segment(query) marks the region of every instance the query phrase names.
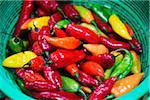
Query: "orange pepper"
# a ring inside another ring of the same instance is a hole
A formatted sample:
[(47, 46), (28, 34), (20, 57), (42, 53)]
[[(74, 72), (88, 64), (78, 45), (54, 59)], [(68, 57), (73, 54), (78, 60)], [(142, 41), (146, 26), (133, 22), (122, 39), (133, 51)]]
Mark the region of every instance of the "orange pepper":
[(126, 78), (119, 80), (114, 84), (112, 88), (111, 93), (114, 94), (115, 97), (118, 97), (123, 95), (130, 91), (134, 88), (139, 84), (141, 80), (143, 75), (145, 74), (143, 73), (136, 73), (138, 74), (134, 74), (126, 77)]
[(134, 33), (134, 32), (131, 27), (127, 24), (125, 24), (126, 27), (130, 36), (132, 37)]
[(78, 74), (79, 70), (76, 64), (74, 63), (65, 67), (65, 70), (71, 74), (72, 76), (76, 76), (74, 75)]

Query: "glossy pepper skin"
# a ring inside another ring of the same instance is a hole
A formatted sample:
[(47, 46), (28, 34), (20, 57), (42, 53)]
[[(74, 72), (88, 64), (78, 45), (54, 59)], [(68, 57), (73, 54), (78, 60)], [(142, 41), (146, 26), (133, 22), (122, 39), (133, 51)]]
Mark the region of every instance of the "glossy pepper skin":
[(134, 38), (130, 41), (128, 42), (135, 47), (132, 48), (137, 52), (135, 53), (139, 53), (138, 54), (142, 53), (143, 49), (142, 51), (142, 46), (139, 41), (135, 38)]
[(46, 78), (49, 83), (54, 85), (54, 86), (58, 88), (62, 88), (62, 84), (61, 77), (59, 71), (55, 70), (52, 70), (52, 68), (47, 66), (45, 66), (43, 70), (45, 78)]
[(127, 93), (137, 86), (140, 82), (142, 78), (142, 75), (143, 77), (144, 73), (138, 73), (136, 74), (135, 74), (128, 76), (127, 77), (117, 81), (113, 86), (111, 91), (112, 95), (113, 93), (115, 97), (118, 97), (123, 95)]
[(128, 31), (130, 36), (132, 37), (134, 33), (134, 32), (130, 26), (130, 24), (129, 26), (126, 22), (125, 25)]
[(97, 25), (100, 29), (101, 30), (104, 32), (110, 33), (114, 32), (112, 28), (110, 27), (112, 26), (110, 26), (106, 23), (101, 20), (96, 14), (92, 13), (94, 18)]
[(77, 77), (78, 79), (79, 75), (79, 70), (76, 64), (74, 63), (72, 64), (71, 64), (65, 67), (65, 70), (71, 74), (73, 76)]
[(54, 29), (56, 37), (62, 38), (63, 37), (68, 37), (68, 34), (61, 29), (54, 27)]
[(52, 92), (32, 92), (33, 97), (37, 99), (50, 99), (54, 100), (58, 99), (63, 100), (71, 100), (73, 98), (76, 100), (83, 100), (83, 97), (75, 95), (76, 94), (68, 92), (60, 91), (52, 91), (54, 92), (50, 91)]
[(106, 69), (112, 67), (115, 61), (114, 56), (111, 54), (100, 54), (96, 56), (90, 56), (90, 55), (86, 57), (86, 60), (97, 62), (99, 64), (104, 68)]
[(15, 36), (19, 37), (21, 34), (21, 27), (24, 22), (29, 19), (31, 14), (33, 10), (34, 4), (33, 5), (34, 1), (34, 0), (25, 1), (25, 0), (23, 2), (21, 11), (18, 22), (17, 23), (15, 30), (14, 35)]
[(63, 8), (63, 11), (67, 17), (73, 21), (77, 22), (81, 20), (79, 19), (81, 19), (79, 14), (73, 6), (74, 5), (69, 4), (65, 4)]
[(105, 97), (106, 96), (111, 93), (111, 88), (112, 90), (113, 85), (117, 79), (117, 77), (111, 77), (105, 81), (96, 88), (92, 93), (89, 98), (89, 100), (103, 100)]
[(61, 38), (55, 37), (50, 37), (46, 36), (43, 38), (45, 38), (47, 42), (54, 46), (59, 47), (65, 49), (77, 49), (75, 48), (79, 47), (80, 43), (80, 40), (73, 37), (65, 37)]
[(68, 24), (66, 28), (66, 32), (70, 35), (76, 38), (84, 41), (88, 43), (92, 43), (95, 44), (99, 43), (99, 39), (97, 35), (92, 31), (85, 27), (76, 25), (74, 24)]
[(44, 10), (42, 8), (38, 8), (37, 11), (37, 13), (39, 17), (44, 16), (48, 16), (50, 14), (48, 13)]
[(111, 25), (114, 31), (123, 38), (128, 40), (132, 40), (132, 38), (129, 34), (127, 29), (122, 21), (121, 21), (117, 15), (114, 14), (109, 17), (109, 22)]
[(60, 28), (61, 29), (62, 28), (66, 28), (67, 26), (70, 22), (69, 20), (63, 19), (65, 20), (61, 20), (56, 23), (54, 27), (55, 28)]
[(37, 55), (41, 55), (43, 51), (38, 42), (39, 41), (35, 41), (32, 46), (32, 48), (33, 52)]
[(52, 15), (51, 16), (51, 17), (48, 22), (48, 24), (50, 28), (50, 30), (52, 30), (55, 24), (56, 23), (61, 20), (62, 20), (62, 16), (60, 12), (57, 12)]
[(23, 40), (21, 40), (21, 39), (17, 37), (14, 37), (10, 39), (8, 45), (11, 50), (13, 53), (17, 53), (22, 51), (24, 46), (23, 44)]
[(50, 60), (54, 63), (52, 65), (57, 69), (58, 68), (62, 68), (63, 67), (79, 61), (83, 59), (85, 56), (84, 52), (81, 50), (69, 50), (61, 49), (57, 49), (56, 51), (51, 53), (50, 56)]

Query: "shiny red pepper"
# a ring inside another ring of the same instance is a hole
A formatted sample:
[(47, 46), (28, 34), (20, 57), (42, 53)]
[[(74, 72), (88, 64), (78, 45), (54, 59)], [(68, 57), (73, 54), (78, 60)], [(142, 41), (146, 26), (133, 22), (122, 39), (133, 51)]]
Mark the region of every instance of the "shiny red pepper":
[(63, 7), (63, 10), (66, 16), (73, 21), (77, 22), (81, 20), (79, 13), (77, 12), (73, 6), (74, 5), (69, 4), (65, 4)]
[(71, 64), (79, 61), (83, 59), (85, 56), (84, 52), (81, 50), (69, 50), (61, 49), (57, 49), (56, 51), (51, 53), (50, 56), (50, 60), (54, 63), (52, 64), (54, 68), (61, 68)]
[(106, 69), (112, 67), (115, 61), (115, 57), (111, 54), (98, 54), (100, 55), (92, 56), (88, 56), (87, 55), (86, 60), (93, 61), (99, 63), (102, 67)]
[(130, 40), (129, 43), (134, 46), (133, 48), (139, 55), (142, 51), (142, 46), (136, 38), (132, 38), (131, 42)]
[(68, 35), (70, 35), (76, 38), (84, 41), (88, 43), (92, 43), (96, 44), (99, 43), (99, 39), (97, 35), (92, 31), (85, 27), (76, 25), (74, 24), (68, 24), (66, 28), (66, 32), (70, 34)]
[(38, 39), (39, 31), (36, 31), (34, 28), (31, 32), (31, 37), (32, 41), (37, 41)]
[(54, 92), (38, 92), (40, 93), (36, 92), (35, 92), (30, 93), (32, 94), (34, 98), (39, 99), (46, 99), (59, 100), (83, 100), (83, 97), (75, 95), (76, 94), (68, 92), (60, 91), (56, 91)]
[(51, 49), (51, 45), (49, 45), (45, 39), (44, 40), (43, 36), (52, 36), (50, 34), (50, 30), (48, 26), (43, 26), (40, 31), (38, 37), (38, 43), (40, 47), (41, 47), (43, 51), (47, 51)]
[(98, 18), (96, 14), (92, 13), (98, 27), (104, 32), (108, 32), (109, 33), (114, 32), (112, 28), (111, 29), (111, 25), (110, 27), (107, 23), (103, 22), (99, 17)]
[(41, 71), (43, 69), (44, 61), (43, 57), (42, 56), (38, 56), (35, 58), (31, 59), (30, 64), (31, 69), (34, 71)]
[(41, 55), (43, 51), (41, 47), (39, 46), (38, 41), (37, 41), (33, 43), (32, 48), (33, 52), (37, 55)]
[(50, 82), (44, 81), (34, 81), (32, 82), (25, 82), (25, 88), (29, 89), (29, 90), (42, 91), (40, 92), (49, 91), (54, 91), (59, 90), (57, 86), (53, 84), (48, 83)]
[(48, 13), (44, 10), (42, 8), (38, 8), (37, 11), (37, 13), (39, 17), (44, 16), (48, 16), (50, 14)]
[(50, 29), (51, 30), (52, 30), (56, 22), (60, 21), (61, 19), (62, 21), (62, 16), (60, 12), (57, 12), (53, 14), (50, 18), (48, 22)]
[(62, 29), (54, 27), (56, 37), (62, 38), (63, 37), (67, 37), (69, 35), (62, 30)]
[(56, 0), (36, 0), (36, 4), (48, 13), (53, 13), (57, 11), (57, 8), (59, 5)]
[(111, 77), (105, 81), (96, 88), (92, 93), (89, 98), (89, 100), (103, 100), (105, 97), (106, 96), (111, 93), (111, 90), (113, 85), (117, 79), (117, 77)]
[(59, 88), (62, 88), (62, 84), (61, 77), (59, 71), (55, 70), (52, 70), (52, 68), (47, 66), (45, 66), (43, 71), (44, 73), (45, 78), (46, 78), (49, 83), (54, 85)]
[(21, 35), (21, 27), (23, 23), (31, 17), (32, 16), (30, 16), (33, 10), (34, 6), (33, 2), (34, 4), (34, 0), (27, 0), (29, 1), (23, 0), (22, 8), (21, 11), (18, 22), (17, 23), (14, 34), (14, 36), (18, 36), (17, 37)]

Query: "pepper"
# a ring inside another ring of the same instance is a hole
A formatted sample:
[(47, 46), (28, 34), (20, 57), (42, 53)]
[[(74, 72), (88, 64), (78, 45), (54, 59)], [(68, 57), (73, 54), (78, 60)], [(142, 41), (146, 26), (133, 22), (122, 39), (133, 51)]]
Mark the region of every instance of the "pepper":
[(68, 24), (66, 28), (66, 32), (70, 34), (69, 35), (81, 40), (86, 41), (84, 42), (96, 44), (99, 43), (99, 39), (97, 35), (92, 31), (85, 27), (76, 25), (74, 24)]
[(107, 48), (102, 44), (83, 44), (83, 47), (87, 49), (88, 51), (92, 53), (92, 55), (106, 54), (110, 53), (109, 52), (108, 48)]
[(17, 76), (21, 78), (24, 82), (28, 82), (41, 81), (45, 81), (45, 80), (42, 75), (38, 73), (33, 71), (34, 70), (29, 70), (21, 69), (17, 69), (16, 70), (15, 69)]
[(80, 40), (73, 37), (62, 37), (64, 38), (52, 37), (44, 36), (44, 37), (48, 43), (56, 47), (59, 47), (65, 49), (77, 49), (75, 48), (79, 47), (80, 43)]
[(35, 41), (32, 46), (32, 48), (33, 52), (37, 55), (41, 55), (43, 51), (41, 47), (39, 46), (38, 41)]
[(81, 19), (79, 14), (73, 6), (74, 5), (69, 4), (65, 4), (63, 7), (63, 11), (67, 17), (73, 21), (78, 22), (76, 21), (80, 21), (80, 19)]
[(130, 71), (132, 67), (133, 61), (132, 62), (133, 58), (131, 53), (129, 53), (131, 52), (125, 49), (118, 49), (115, 51), (124, 51), (125, 52), (125, 56), (122, 61), (114, 70), (111, 75), (112, 76), (119, 76), (119, 80), (120, 79), (126, 76)]
[(61, 20), (56, 23), (54, 27), (59, 28), (66, 28), (67, 26), (70, 22), (68, 20), (64, 19), (65, 20)]
[(26, 64), (32, 59), (36, 57), (36, 54), (30, 51), (27, 51), (23, 52), (17, 53), (6, 58), (2, 63), (4, 67), (13, 68), (21, 68)]
[(85, 86), (81, 86), (81, 89), (86, 93), (91, 93), (92, 91), (89, 87)]
[(65, 76), (61, 76), (62, 79), (63, 89), (68, 92), (80, 92), (83, 97), (84, 95), (84, 100), (87, 100), (87, 96), (86, 95), (81, 89), (79, 83), (74, 80), (70, 78)]
[(81, 65), (81, 69), (86, 73), (93, 76), (99, 76), (104, 77), (104, 71), (102, 67), (97, 63), (92, 61), (87, 61)]
[(139, 54), (142, 53), (142, 46), (136, 38), (134, 38), (130, 41), (128, 42), (132, 45), (131, 46), (133, 45), (134, 47), (133, 48), (136, 52), (137, 53)]
[(130, 44), (125, 42), (119, 41), (113, 39), (109, 39), (102, 36), (100, 36), (99, 39), (99, 43), (100, 43), (113, 50), (121, 48), (124, 48), (129, 50), (130, 48)]
[(134, 32), (130, 26), (126, 23), (125, 22), (126, 29), (127, 27), (128, 32), (131, 37), (133, 36)]
[(51, 17), (48, 22), (48, 24), (50, 28), (50, 30), (52, 30), (55, 24), (56, 23), (61, 20), (62, 20), (62, 16), (60, 12), (57, 12), (52, 15), (51, 16)]
[(59, 90), (57, 86), (53, 84), (50, 84), (46, 81), (34, 81), (32, 82), (26, 82), (25, 84), (25, 88), (29, 89), (29, 90), (42, 91), (40, 92), (50, 91), (54, 91)]
[(142, 75), (143, 77), (144, 73), (138, 73), (136, 74), (135, 74), (128, 76), (127, 77), (117, 81), (113, 86), (111, 91), (112, 95), (113, 93), (115, 97), (118, 97), (123, 95), (127, 93), (137, 86), (140, 82), (142, 78)]
[(17, 80), (16, 80), (18, 85), (22, 91), (26, 94), (30, 96), (32, 96), (30, 92), (30, 91), (25, 88), (24, 89), (24, 84), (22, 80), (18, 78)]
[(43, 69), (44, 61), (43, 57), (42, 56), (38, 56), (35, 58), (31, 59), (30, 63), (29, 61), (30, 65), (30, 68), (34, 71), (41, 71)]
[(28, 29), (28, 24), (34, 19), (36, 18), (30, 18), (26, 20), (21, 26), (21, 30), (25, 30)]
[(90, 8), (96, 15), (102, 19), (103, 20), (101, 21), (108, 22), (109, 14), (108, 13), (103, 11), (103, 7), (102, 7), (98, 4), (96, 4), (88, 3)]
[(97, 25), (100, 29), (100, 30), (104, 31), (102, 32), (110, 33), (114, 32), (112, 28), (106, 23), (104, 22), (98, 17), (97, 16), (96, 14), (92, 13)]
[(115, 32), (123, 38), (128, 40), (132, 40), (132, 38), (129, 34), (127, 29), (123, 23), (119, 18), (117, 15), (114, 14), (109, 17), (109, 22)]
[(105, 69), (112, 67), (114, 65), (115, 59), (114, 60), (115, 57), (111, 54), (100, 54), (96, 56), (86, 56), (86, 60), (93, 61), (99, 64)]
[(42, 8), (38, 8), (37, 11), (38, 16), (40, 17), (44, 16), (48, 16), (50, 14), (48, 13), (44, 10)]
[(121, 62), (123, 58), (123, 55), (118, 52), (114, 52), (113, 55), (116, 56), (114, 65), (110, 68), (105, 70), (105, 74), (104, 72), (105, 76), (104, 78), (105, 80), (109, 78), (112, 72)]
[(89, 98), (89, 100), (103, 100), (105, 97), (106, 96), (111, 93), (111, 88), (112, 90), (113, 85), (117, 79), (117, 77), (111, 77), (105, 81), (96, 88), (92, 93)]
[(14, 36), (19, 37), (21, 34), (21, 27), (24, 22), (29, 19), (34, 7), (34, 3), (33, 5), (34, 1), (34, 0), (25, 1), (25, 0), (23, 2), (21, 11), (18, 22), (17, 22), (14, 34)]
[(10, 39), (8, 45), (11, 50), (13, 53), (17, 53), (22, 51), (24, 46), (23, 43), (23, 41), (18, 37), (14, 37)]
[(141, 66), (140, 59), (136, 52), (132, 50), (133, 51), (130, 51), (133, 57), (133, 65), (131, 71), (133, 73), (141, 73)]
[(39, 93), (35, 92), (32, 92), (33, 97), (37, 99), (47, 99), (58, 100), (56, 99), (63, 100), (72, 100), (70, 99), (78, 100), (82, 100), (84, 99), (80, 96), (78, 96), (73, 93), (61, 91), (52, 91), (54, 92), (50, 91), (52, 92), (37, 92)]
[(48, 66), (45, 66), (43, 70), (45, 78), (46, 78), (49, 83), (54, 85), (54, 86), (58, 88), (62, 88), (62, 84), (61, 77), (59, 71), (56, 70), (52, 70), (52, 68)]
[(93, 31), (94, 33), (95, 31), (95, 34), (103, 36), (107, 38), (108, 38), (108, 36), (102, 32), (102, 31), (91, 24), (83, 23), (80, 24), (80, 25), (85, 27)]
[(56, 37), (63, 38), (64, 37), (68, 37), (68, 34), (66, 33), (61, 29), (54, 27), (54, 29)]
[(85, 56), (84, 52), (81, 50), (69, 50), (61, 49), (57, 49), (56, 51), (51, 53), (50, 56), (50, 60), (54, 63), (51, 65), (55, 67), (53, 68), (61, 68), (71, 64), (79, 61), (83, 59)]
[(38, 40), (39, 30), (40, 29), (35, 28), (31, 31), (31, 35), (30, 36), (33, 42)]

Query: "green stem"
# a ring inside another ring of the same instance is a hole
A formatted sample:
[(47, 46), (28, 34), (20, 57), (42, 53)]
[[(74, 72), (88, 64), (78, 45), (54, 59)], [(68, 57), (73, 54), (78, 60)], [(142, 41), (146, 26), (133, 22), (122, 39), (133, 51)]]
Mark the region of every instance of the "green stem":
[(106, 100), (112, 100), (114, 98), (114, 94), (111, 94), (104, 99)]
[(79, 73), (77, 71), (74, 76), (78, 79), (79, 82), (80, 80)]
[(93, 21), (92, 19), (91, 24), (92, 24), (96, 27), (97, 33), (99, 29), (94, 19)]
[(84, 96), (84, 100), (87, 100), (87, 97), (85, 93), (79, 88), (78, 92), (81, 93), (82, 96)]

